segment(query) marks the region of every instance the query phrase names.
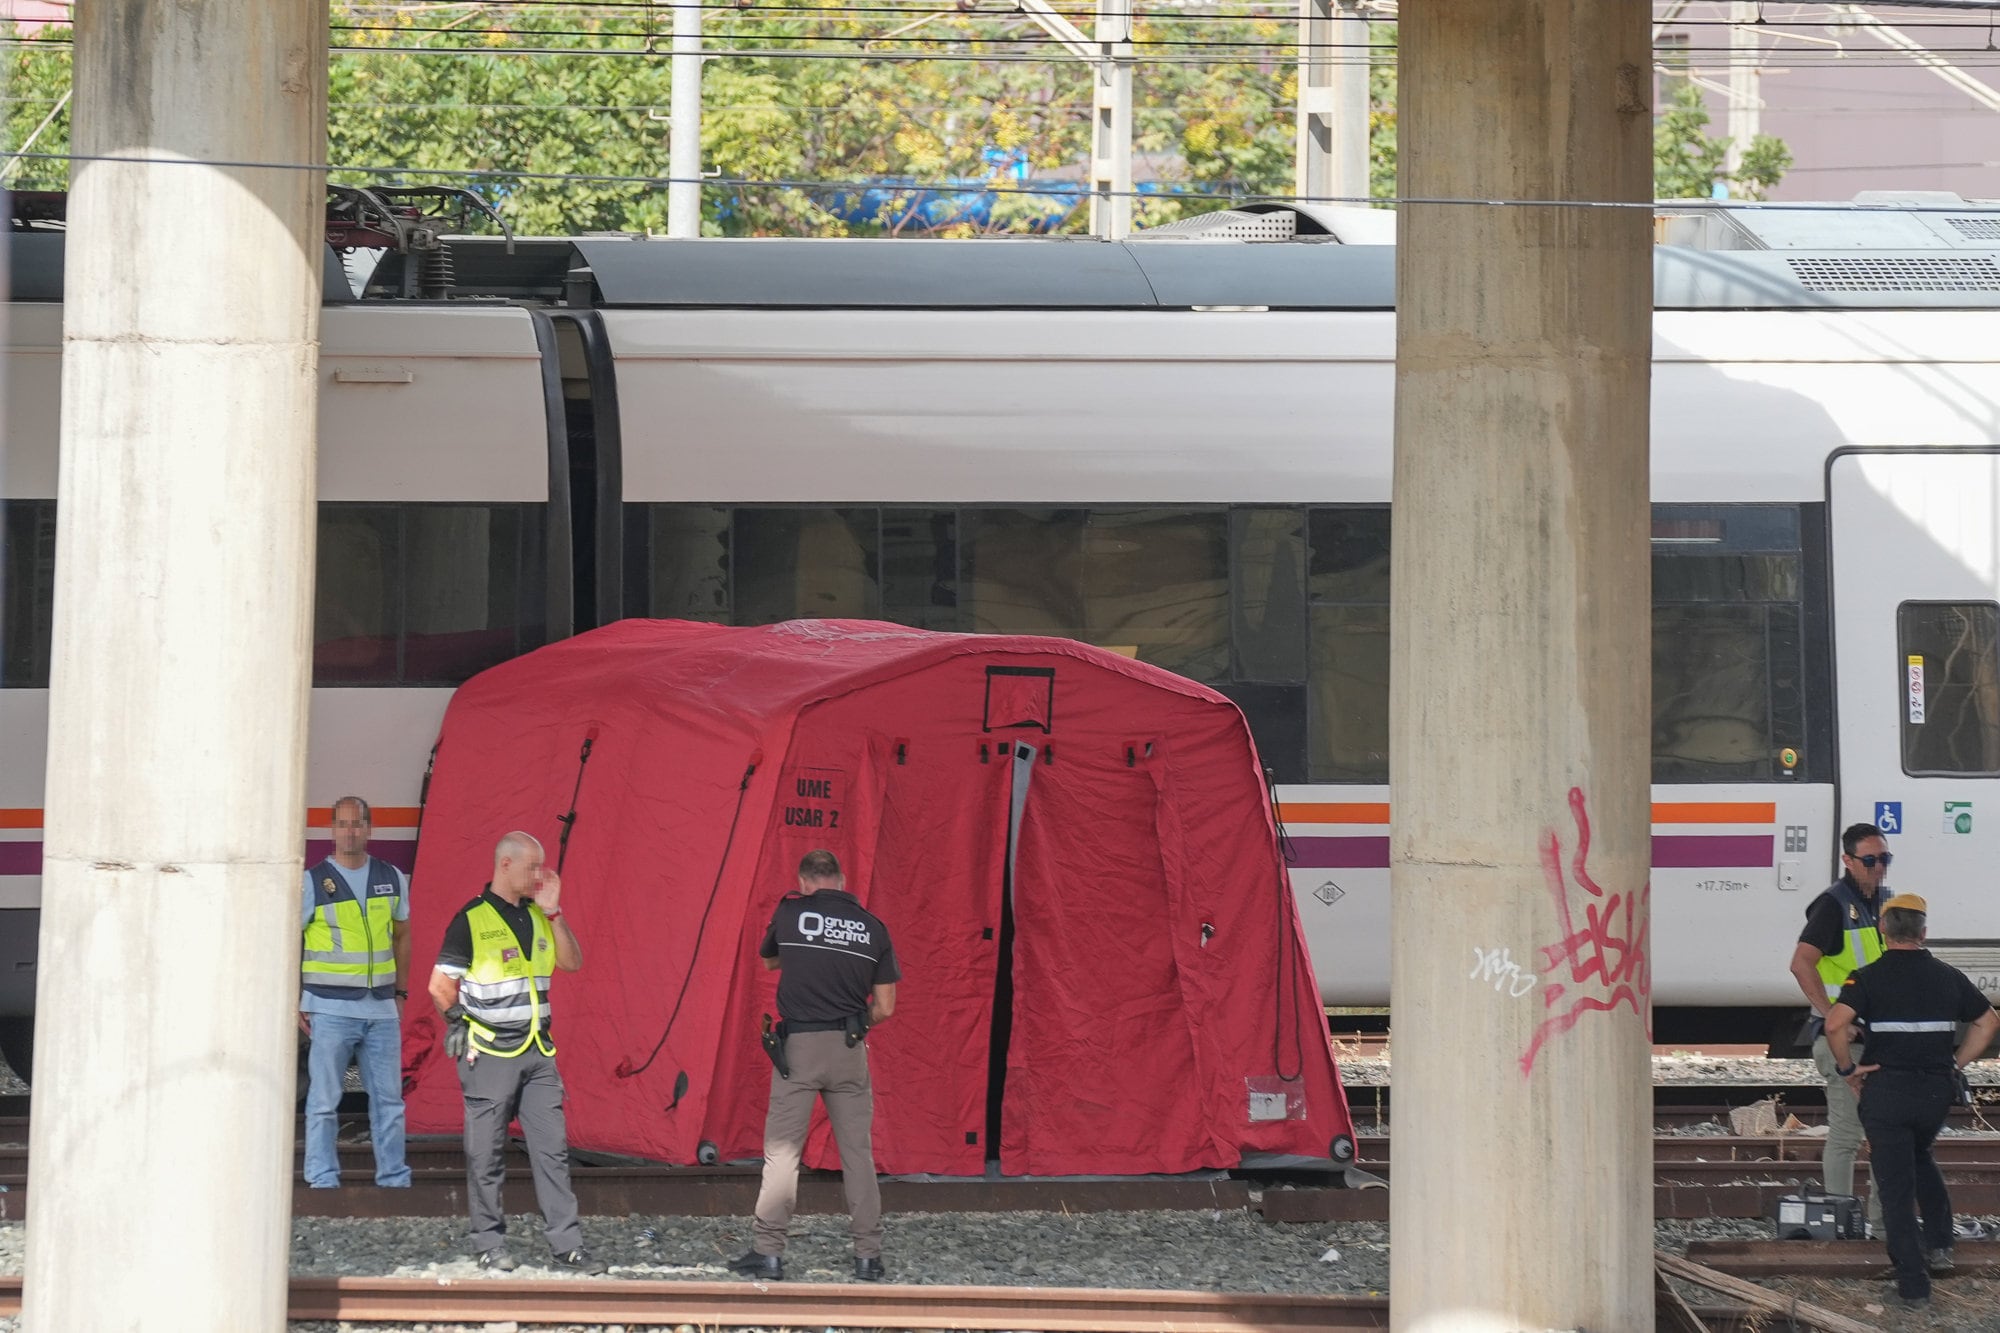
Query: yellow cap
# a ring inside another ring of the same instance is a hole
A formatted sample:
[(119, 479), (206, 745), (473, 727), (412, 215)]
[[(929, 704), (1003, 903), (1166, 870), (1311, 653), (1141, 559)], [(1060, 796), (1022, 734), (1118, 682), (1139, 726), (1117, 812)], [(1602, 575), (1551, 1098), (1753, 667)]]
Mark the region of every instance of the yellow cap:
[(1903, 910), (1927, 914), (1928, 909), (1925, 898), (1915, 894), (1903, 893), (1890, 898), (1884, 905), (1884, 910)]

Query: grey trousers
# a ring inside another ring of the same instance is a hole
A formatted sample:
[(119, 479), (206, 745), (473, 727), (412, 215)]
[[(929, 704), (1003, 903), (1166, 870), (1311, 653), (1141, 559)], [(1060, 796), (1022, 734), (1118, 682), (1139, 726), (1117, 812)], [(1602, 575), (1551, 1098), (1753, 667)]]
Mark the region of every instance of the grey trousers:
[(478, 1253), (501, 1247), (506, 1229), (502, 1198), (508, 1122), (519, 1117), (550, 1249), (559, 1255), (583, 1246), (578, 1207), (570, 1184), (562, 1085), (554, 1058), (534, 1048), (514, 1058), (484, 1054), (456, 1061), (465, 1104), (464, 1147), (467, 1163), (471, 1247)]
[[(1823, 1153), (1822, 1168), (1824, 1187), (1830, 1195), (1853, 1195), (1858, 1152), (1865, 1138), (1856, 1095), (1848, 1083), (1834, 1074), (1836, 1063), (1824, 1034), (1814, 1040), (1813, 1051), (1816, 1064), (1826, 1083), (1828, 1135)], [(1872, 1167), (1868, 1169), (1869, 1194), (1866, 1204), (1866, 1218), (1879, 1237), (1883, 1229), (1882, 1207)], [(1856, 1041), (1850, 1045), (1850, 1056), (1857, 1065), (1866, 1063), (1864, 1045)]]
[(765, 1158), (753, 1229), (753, 1248), (762, 1255), (783, 1255), (790, 1221), (796, 1205), (798, 1170), (815, 1100), (823, 1098), (839, 1151), (854, 1254), (860, 1258), (880, 1258), (883, 1246), (880, 1194), (872, 1152), (872, 1090), (865, 1042), (848, 1048), (843, 1031), (794, 1034), (785, 1043), (791, 1078), (783, 1079), (773, 1072), (764, 1144)]

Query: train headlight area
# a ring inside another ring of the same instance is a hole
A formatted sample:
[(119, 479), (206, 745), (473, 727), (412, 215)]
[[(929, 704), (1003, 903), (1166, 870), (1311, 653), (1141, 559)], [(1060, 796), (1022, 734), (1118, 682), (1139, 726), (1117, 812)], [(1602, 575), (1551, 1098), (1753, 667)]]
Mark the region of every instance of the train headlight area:
[[(1113, 242), (1050, 239), (910, 242), (510, 237), (476, 198), (453, 190), (385, 188), (330, 196), (321, 357), (318, 568), (309, 802), (357, 791), (412, 818), (377, 841), (406, 855), (429, 750), (451, 690), (480, 669), (625, 615), (757, 624), (798, 617), (870, 617), (933, 629), (1059, 634), (1118, 649), (1223, 690), (1249, 717), (1294, 854), (1291, 877), (1327, 1004), (1386, 1004), (1388, 908), (1387, 620), (1395, 331), (1394, 216), (1375, 210), (1254, 202)], [(1955, 902), (1939, 952), (2000, 995), (2000, 904), (1978, 891), (2000, 845), (2000, 481), (2000, 206), (1915, 192), (1820, 208), (1658, 206), (1653, 384), (1653, 996), (1662, 1030), (1693, 1040), (1765, 1039), (1801, 1006), (1783, 962), (1847, 822), (1895, 820), (1896, 882)], [(7, 426), (0, 475), (0, 898), (15, 990), (0, 989), (0, 1024), (32, 1005), (53, 579), (65, 200), (12, 194)], [(1507, 995), (1536, 983), (1520, 959), (1465, 959)]]

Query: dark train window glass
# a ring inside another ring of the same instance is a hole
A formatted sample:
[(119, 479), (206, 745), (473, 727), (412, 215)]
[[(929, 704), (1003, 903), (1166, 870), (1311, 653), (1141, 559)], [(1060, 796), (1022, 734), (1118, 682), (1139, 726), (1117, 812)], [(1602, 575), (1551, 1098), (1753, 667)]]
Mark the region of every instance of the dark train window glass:
[(1308, 769), (1306, 750), (1307, 728), (1307, 688), (1299, 684), (1220, 683), (1213, 687), (1236, 703), (1245, 716), (1258, 752), (1259, 761), (1279, 784), (1305, 782)]
[(1903, 767), (1911, 775), (2000, 775), (2000, 643), (2000, 606), (1983, 603), (1905, 603), (1898, 608), (1899, 683)]
[(1794, 506), (1722, 505), (1658, 505), (1652, 510), (1653, 658), (1652, 777), (1657, 782), (1769, 781), (1786, 775), (1777, 757), (1784, 748), (1804, 746), (1806, 709), (1802, 622), (1803, 576), (1799, 510)]
[(1038, 634), (1085, 638), (1082, 545), (1087, 513), (1081, 510), (1036, 509), (1032, 510), (964, 510), (960, 515), (964, 583), (960, 596), (970, 630), (983, 633)]
[(1232, 513), (1231, 611), (1233, 634), (1233, 680), (1248, 683), (1302, 683), (1307, 676), (1306, 570), (1306, 523), (1303, 511), (1286, 509), (1241, 509)]
[(329, 504), (319, 510), (316, 582), (314, 684), (456, 685), (479, 671), (540, 645), (545, 636), (540, 506)]
[(53, 500), (16, 499), (0, 501), (0, 688), (46, 688), (49, 682), (56, 538), (56, 506)]
[(399, 683), (398, 642), (401, 626), (401, 528), (397, 506), (322, 505), (318, 514), (313, 678), (316, 685)]
[(961, 628), (958, 589), (957, 513), (952, 510), (884, 509), (880, 519), (881, 617), (895, 623), (937, 631), (956, 631)]
[(730, 511), (726, 508), (686, 505), (653, 505), (648, 516), (649, 541), (648, 616), (726, 624), (731, 623), (730, 578)]
[(879, 617), (877, 510), (872, 509), (738, 508), (733, 512), (732, 624), (759, 625), (794, 619), (871, 619)]
[(1386, 507), (1315, 509), (1308, 516), (1307, 573), (1310, 641), (1306, 759), (1310, 781), (1386, 784), (1389, 776), (1389, 598), (1390, 514)]
[(962, 516), (966, 579), (963, 600), (970, 628), (980, 632), (1050, 634), (1099, 645), (1200, 681), (1227, 680), (1229, 668), (1229, 529), (1226, 511), (1107, 507), (1094, 510), (968, 510)]
[(1770, 716), (1771, 689), (1766, 609), (1752, 606), (1656, 605), (1653, 611), (1653, 776), (1655, 781), (1710, 781), (1769, 777), (1775, 749)]
[(1311, 611), (1311, 648), (1313, 673), (1309, 688), (1308, 774), (1313, 782), (1387, 783), (1389, 775), (1389, 608), (1385, 605), (1315, 605)]
[(1316, 509), (1310, 514), (1309, 534), (1310, 542), (1309, 587), (1312, 602), (1365, 603), (1387, 603), (1389, 595), (1390, 545), (1390, 515), (1387, 508)]
[(1137, 508), (1092, 510), (1083, 537), (1086, 642), (1129, 649), (1140, 660), (1201, 682), (1222, 681), (1229, 676), (1229, 529), (1226, 511)]

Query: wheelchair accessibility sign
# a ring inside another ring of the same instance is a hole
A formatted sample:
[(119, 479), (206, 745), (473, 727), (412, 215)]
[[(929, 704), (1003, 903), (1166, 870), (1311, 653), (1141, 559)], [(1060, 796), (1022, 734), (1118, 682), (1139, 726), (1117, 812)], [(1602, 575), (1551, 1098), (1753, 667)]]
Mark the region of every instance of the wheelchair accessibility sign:
[(1886, 835), (1902, 832), (1901, 801), (1893, 802), (1877, 801), (1874, 806), (1875, 813), (1873, 823)]

